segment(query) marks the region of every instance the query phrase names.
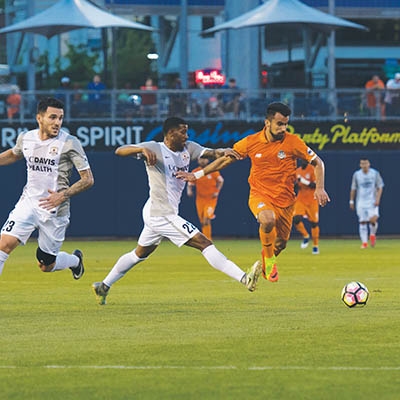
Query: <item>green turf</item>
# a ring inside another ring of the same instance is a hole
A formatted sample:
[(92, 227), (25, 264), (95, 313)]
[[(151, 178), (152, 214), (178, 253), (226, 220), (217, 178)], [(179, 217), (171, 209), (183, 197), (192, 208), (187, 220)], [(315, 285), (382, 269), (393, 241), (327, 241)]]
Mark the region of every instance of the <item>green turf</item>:
[[(34, 259), (36, 243), (18, 248), (8, 260), (0, 280), (0, 399), (310, 399), (398, 399), (400, 391), (400, 253), (398, 240), (379, 240), (375, 249), (360, 250), (358, 240), (321, 240), (319, 256), (311, 256), (311, 249), (301, 250), (298, 239), (293, 239), (279, 258), (280, 281), (275, 284), (262, 280), (256, 292), (250, 293), (243, 286), (210, 267), (198, 251), (187, 248), (178, 249), (166, 241), (146, 262), (139, 265), (112, 288), (106, 306), (97, 306), (90, 284), (102, 279), (119, 256), (133, 248), (136, 242), (66, 242), (63, 249), (70, 252), (79, 246), (85, 253), (86, 275), (79, 281), (74, 281), (69, 271), (47, 274), (39, 272)], [(216, 246), (238, 264), (248, 268), (260, 254), (258, 240), (215, 240)], [(363, 309), (348, 309), (341, 303), (340, 292), (344, 284), (356, 279), (366, 284), (371, 294), (369, 302)]]

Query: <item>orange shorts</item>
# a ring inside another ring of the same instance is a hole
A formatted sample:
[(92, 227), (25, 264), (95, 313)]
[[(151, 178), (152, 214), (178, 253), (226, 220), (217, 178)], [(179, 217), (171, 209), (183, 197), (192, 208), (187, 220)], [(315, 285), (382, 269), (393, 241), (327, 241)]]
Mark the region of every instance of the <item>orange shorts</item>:
[(214, 219), (215, 217), (215, 210), (217, 203), (217, 198), (212, 198), (214, 199), (210, 199), (198, 200), (196, 202), (196, 208), (199, 219), (201, 222), (205, 219)]
[(296, 201), (293, 215), (300, 215), (304, 217), (306, 216), (310, 222), (318, 223), (319, 221), (319, 206), (317, 201), (315, 200), (310, 204), (306, 204), (300, 201)]
[(274, 212), (276, 224), (275, 225), (277, 236), (282, 239), (288, 241), (291, 233), (294, 205), (283, 208), (278, 207), (263, 199), (259, 197), (250, 196), (248, 204), (251, 211), (258, 221), (258, 215), (261, 211), (266, 210), (271, 210)]

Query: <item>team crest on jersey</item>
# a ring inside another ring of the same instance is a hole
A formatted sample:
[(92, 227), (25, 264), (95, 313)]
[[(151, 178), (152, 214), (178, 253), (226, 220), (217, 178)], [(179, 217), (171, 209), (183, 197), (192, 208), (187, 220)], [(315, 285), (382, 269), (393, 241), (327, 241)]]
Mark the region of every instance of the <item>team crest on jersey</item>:
[(185, 152), (183, 152), (181, 156), (181, 157), (184, 162), (188, 162), (190, 159), (189, 154)]
[(284, 151), (282, 150), (280, 150), (277, 155), (278, 158), (282, 160), (282, 159), (286, 158), (286, 155)]
[(58, 153), (58, 147), (54, 146), (49, 149), (49, 154), (53, 156), (56, 156)]

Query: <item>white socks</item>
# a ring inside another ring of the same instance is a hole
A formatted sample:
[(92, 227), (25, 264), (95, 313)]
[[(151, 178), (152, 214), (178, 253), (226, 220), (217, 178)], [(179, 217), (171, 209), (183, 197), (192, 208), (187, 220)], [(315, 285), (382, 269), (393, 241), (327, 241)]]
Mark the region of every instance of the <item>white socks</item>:
[(134, 250), (129, 253), (122, 255), (109, 273), (103, 281), (104, 284), (109, 287), (124, 276), (127, 272), (137, 264), (145, 260), (147, 258), (139, 258), (136, 254)]
[(210, 245), (201, 252), (205, 258), (211, 266), (220, 271), (231, 277), (239, 282), (241, 282), (242, 277), (245, 275), (245, 272), (241, 270), (238, 266), (231, 261), (227, 259), (225, 255), (220, 252), (214, 245)]
[(75, 267), (78, 266), (79, 260), (79, 258), (75, 255), (66, 253), (61, 251), (57, 254), (55, 266), (53, 268), (51, 272), (53, 272), (63, 270), (71, 267)]
[(374, 223), (376, 224), (369, 223), (370, 234), (372, 235), (376, 235), (376, 234), (378, 227), (378, 222)]
[(0, 275), (1, 275), (4, 265), (4, 264), (8, 258), (9, 256), (8, 254), (3, 251), (0, 250)]
[(368, 225), (366, 224), (359, 224), (359, 232), (360, 238), (362, 243), (367, 243), (368, 241)]

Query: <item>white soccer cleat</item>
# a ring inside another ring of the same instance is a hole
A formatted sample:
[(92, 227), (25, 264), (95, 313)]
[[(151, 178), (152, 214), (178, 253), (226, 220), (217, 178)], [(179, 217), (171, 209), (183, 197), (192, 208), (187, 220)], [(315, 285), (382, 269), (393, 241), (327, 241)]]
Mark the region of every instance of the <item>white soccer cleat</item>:
[(262, 271), (262, 265), (260, 261), (256, 261), (246, 275), (246, 286), (248, 290), (252, 292), (255, 291), (258, 279)]

